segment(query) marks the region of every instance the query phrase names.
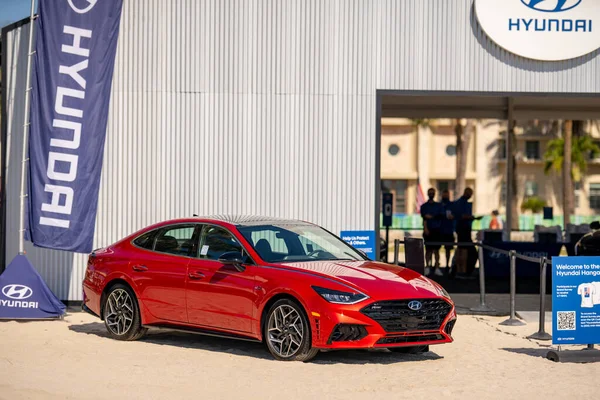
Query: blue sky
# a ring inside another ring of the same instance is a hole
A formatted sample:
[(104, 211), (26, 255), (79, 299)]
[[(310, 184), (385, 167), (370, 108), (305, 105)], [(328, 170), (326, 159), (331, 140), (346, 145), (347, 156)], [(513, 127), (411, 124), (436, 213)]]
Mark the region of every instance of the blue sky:
[(0, 27), (2, 27), (14, 22), (15, 22), (28, 16), (30, 11), (31, 0), (0, 0)]

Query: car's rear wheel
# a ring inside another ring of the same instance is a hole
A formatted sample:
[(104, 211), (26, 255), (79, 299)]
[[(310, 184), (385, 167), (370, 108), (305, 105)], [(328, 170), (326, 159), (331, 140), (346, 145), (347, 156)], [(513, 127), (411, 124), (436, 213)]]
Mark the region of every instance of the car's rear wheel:
[(396, 353), (409, 354), (419, 354), (424, 353), (429, 351), (429, 346), (427, 345), (420, 345), (422, 346), (417, 346), (399, 347), (387, 348), (392, 352)]
[(108, 332), (111, 337), (118, 340), (129, 341), (137, 340), (145, 334), (147, 330), (141, 326), (141, 319), (137, 300), (134, 293), (128, 286), (121, 284), (115, 284), (109, 291), (106, 296), (103, 308), (103, 318)]
[(293, 301), (288, 299), (281, 299), (274, 303), (270, 308), (267, 314), (264, 326), (264, 335), (265, 341), (270, 352), (277, 360), (288, 361), (307, 361), (313, 358), (318, 354), (319, 350), (312, 348), (311, 331), (309, 321), (300, 305)]

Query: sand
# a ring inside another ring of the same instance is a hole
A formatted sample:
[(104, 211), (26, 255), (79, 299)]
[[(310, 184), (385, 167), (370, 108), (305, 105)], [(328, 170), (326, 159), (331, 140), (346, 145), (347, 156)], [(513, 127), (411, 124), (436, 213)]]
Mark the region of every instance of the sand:
[(497, 324), (505, 318), (460, 316), (455, 329), (455, 343), (431, 347), (431, 352), (416, 356), (396, 354), (384, 351), (323, 352), (310, 363), (288, 363), (273, 361), (262, 344), (256, 344), (187, 334), (166, 332), (154, 333), (139, 342), (120, 342), (107, 338), (104, 326), (98, 319), (83, 313), (72, 313), (60, 321), (34, 322), (0, 322), (0, 399), (105, 399), (110, 396), (125, 399), (173, 399), (180, 398), (213, 399), (394, 399), (398, 398), (429, 399), (439, 396), (449, 399), (554, 399), (597, 398), (600, 391), (600, 364), (570, 364), (554, 363), (545, 359), (548, 343), (541, 344), (524, 338), (537, 329), (531, 325), (515, 328), (501, 327)]

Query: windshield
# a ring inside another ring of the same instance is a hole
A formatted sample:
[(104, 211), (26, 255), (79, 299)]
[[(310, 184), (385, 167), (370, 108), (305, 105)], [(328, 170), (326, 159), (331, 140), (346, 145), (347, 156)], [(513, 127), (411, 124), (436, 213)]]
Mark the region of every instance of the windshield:
[(366, 260), (366, 257), (337, 237), (323, 229), (317, 226), (302, 224), (283, 224), (281, 225), (270, 225), (239, 227), (239, 231), (253, 247), (263, 260), (270, 262), (290, 262), (332, 260)]

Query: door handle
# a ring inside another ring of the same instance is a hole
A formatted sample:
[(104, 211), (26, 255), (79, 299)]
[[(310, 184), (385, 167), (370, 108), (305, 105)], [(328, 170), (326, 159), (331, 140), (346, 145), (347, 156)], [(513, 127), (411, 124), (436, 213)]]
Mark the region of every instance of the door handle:
[(148, 268), (146, 266), (142, 265), (135, 265), (131, 267), (134, 271), (143, 272), (148, 270)]
[(205, 275), (199, 272), (189, 272), (188, 275), (190, 279), (199, 280), (197, 279), (202, 279), (206, 276)]

